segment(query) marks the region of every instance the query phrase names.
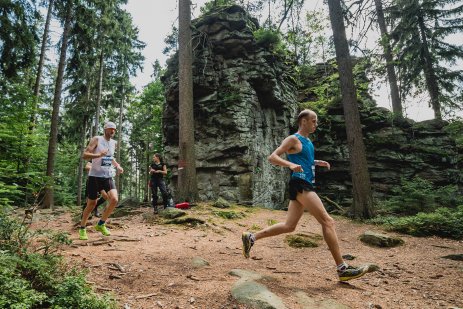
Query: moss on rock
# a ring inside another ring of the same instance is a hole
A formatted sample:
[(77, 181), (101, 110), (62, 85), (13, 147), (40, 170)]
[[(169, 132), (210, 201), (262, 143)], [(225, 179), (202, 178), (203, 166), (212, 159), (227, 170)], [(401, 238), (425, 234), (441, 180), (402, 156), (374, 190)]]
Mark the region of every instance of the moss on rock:
[(298, 234), (286, 235), (285, 240), (291, 248), (292, 247), (296, 248), (313, 247), (318, 247), (318, 242), (323, 239), (322, 236), (315, 234), (311, 234), (311, 235), (299, 233)]

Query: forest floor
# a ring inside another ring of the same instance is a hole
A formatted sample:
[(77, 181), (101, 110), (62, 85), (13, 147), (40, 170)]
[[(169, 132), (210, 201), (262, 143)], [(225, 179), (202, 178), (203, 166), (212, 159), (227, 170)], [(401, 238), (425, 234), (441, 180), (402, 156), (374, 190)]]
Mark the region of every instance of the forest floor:
[[(226, 220), (218, 216), (216, 208), (200, 205), (185, 211), (190, 215), (205, 220), (206, 224), (196, 226), (167, 224), (157, 215), (153, 215), (151, 207), (135, 208), (123, 216), (110, 220), (112, 235), (104, 238), (91, 227), (88, 228), (89, 241), (79, 241), (75, 221), (70, 212), (52, 213), (41, 210), (34, 216), (33, 228), (46, 228), (68, 232), (73, 241), (72, 245), (63, 248), (63, 254), (70, 265), (88, 270), (87, 280), (92, 283), (98, 293), (112, 293), (122, 308), (177, 308), (181, 309), (204, 308), (252, 308), (237, 302), (231, 295), (232, 286), (240, 279), (228, 273), (234, 269), (244, 269), (274, 278), (264, 283), (268, 289), (279, 297), (288, 309), (319, 308), (303, 305), (295, 295), (299, 290), (317, 301), (332, 300), (349, 308), (463, 308), (463, 262), (442, 258), (449, 254), (463, 254), (463, 242), (435, 237), (419, 238), (386, 232), (376, 226), (357, 223), (342, 217), (335, 217), (342, 253), (356, 257), (350, 264), (357, 265), (373, 263), (379, 266), (380, 270), (348, 283), (338, 282), (333, 261), (326, 245), (322, 240), (316, 248), (292, 248), (285, 241), (285, 234), (258, 241), (251, 251), (251, 259), (243, 258), (241, 248), (241, 233), (246, 230), (263, 228), (285, 218), (285, 211), (234, 207), (233, 211), (242, 214), (242, 218)], [(406, 242), (403, 246), (392, 248), (378, 248), (367, 246), (357, 238), (367, 230), (384, 233), (401, 237)], [(305, 213), (294, 233), (321, 234), (321, 228), (314, 218)], [(196, 256), (208, 261), (209, 266), (199, 267), (192, 262)], [(96, 224), (96, 217), (89, 221)]]

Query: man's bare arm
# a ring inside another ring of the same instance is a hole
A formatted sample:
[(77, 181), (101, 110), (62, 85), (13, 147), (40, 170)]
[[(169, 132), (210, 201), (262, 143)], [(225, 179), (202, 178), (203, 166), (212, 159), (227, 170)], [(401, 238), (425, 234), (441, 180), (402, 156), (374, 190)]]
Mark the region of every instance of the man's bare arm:
[(93, 137), (90, 141), (88, 145), (84, 151), (83, 156), (82, 156), (84, 160), (91, 160), (91, 159), (103, 157), (108, 151), (108, 149), (101, 151), (103, 152), (97, 153), (93, 153), (93, 152), (96, 148), (98, 145), (98, 141), (97, 137)]
[(123, 169), (117, 161), (113, 158), (112, 162), (113, 166), (115, 166), (117, 170), (118, 175), (119, 174), (122, 174), (124, 170)]
[(268, 158), (268, 160), (271, 164), (285, 167), (289, 167), (292, 171), (297, 172), (303, 172), (302, 167), (299, 165), (290, 162), (280, 157), (285, 153), (291, 152), (289, 151), (293, 149), (294, 149), (297, 144), (298, 140), (295, 136), (290, 136), (286, 138), (285, 139), (281, 144)]

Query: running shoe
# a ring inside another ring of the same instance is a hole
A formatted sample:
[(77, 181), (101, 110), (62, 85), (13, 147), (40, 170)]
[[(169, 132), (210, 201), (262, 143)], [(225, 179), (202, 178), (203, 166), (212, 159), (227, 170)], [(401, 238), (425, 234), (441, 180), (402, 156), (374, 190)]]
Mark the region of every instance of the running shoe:
[(105, 224), (100, 225), (96, 224), (98, 225), (95, 225), (95, 230), (100, 232), (105, 236), (110, 236), (111, 234), (109, 230), (107, 228)]
[(251, 248), (254, 244), (254, 241), (253, 234), (249, 232), (243, 232), (242, 236), (242, 240), (243, 246), (242, 248), (244, 257), (247, 258), (251, 257), (250, 256), (250, 252)]
[(80, 228), (79, 231), (79, 239), (82, 240), (88, 240), (88, 238), (86, 229), (84, 229)]
[(364, 275), (368, 272), (368, 266), (364, 266), (358, 267), (348, 266), (347, 268), (341, 271), (338, 271), (338, 276), (340, 281), (343, 282), (358, 278)]

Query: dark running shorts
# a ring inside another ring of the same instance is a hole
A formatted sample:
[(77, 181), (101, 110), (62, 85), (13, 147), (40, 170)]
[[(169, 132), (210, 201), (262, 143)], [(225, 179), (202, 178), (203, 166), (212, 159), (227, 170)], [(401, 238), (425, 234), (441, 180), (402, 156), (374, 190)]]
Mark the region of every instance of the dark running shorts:
[(115, 189), (115, 186), (112, 178), (106, 178), (90, 176), (88, 177), (87, 188), (87, 197), (92, 200), (96, 200), (98, 196), (98, 193), (102, 190), (108, 192), (113, 189)]
[(313, 185), (306, 181), (302, 179), (294, 177), (290, 179), (289, 184), (289, 199), (292, 200), (296, 200), (297, 195), (298, 193), (302, 193), (304, 191), (315, 191)]

